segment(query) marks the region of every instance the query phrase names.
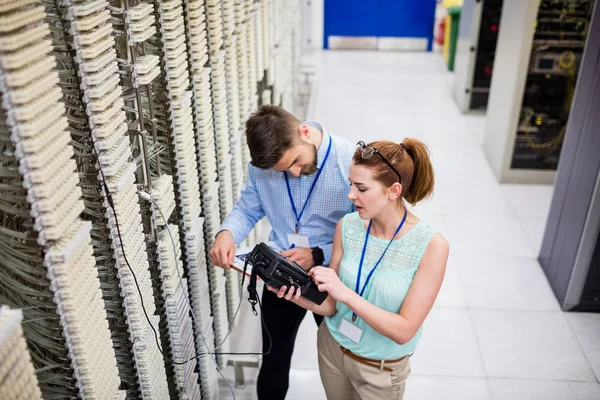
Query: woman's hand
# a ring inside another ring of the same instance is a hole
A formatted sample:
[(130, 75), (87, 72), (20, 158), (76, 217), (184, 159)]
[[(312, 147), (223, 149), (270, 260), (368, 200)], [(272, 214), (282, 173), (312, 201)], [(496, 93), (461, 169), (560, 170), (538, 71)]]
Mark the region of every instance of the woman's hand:
[(287, 286), (282, 286), (278, 289), (276, 289), (268, 285), (267, 284), (267, 289), (272, 292), (276, 294), (277, 294), (278, 298), (284, 298), (287, 300), (294, 302), (299, 299), (301, 295), (301, 291), (299, 288), (291, 287), (288, 293), (286, 293), (287, 289), (288, 289)]
[(310, 276), (312, 276), (313, 280), (318, 287), (319, 291), (323, 292), (326, 291), (335, 300), (339, 302), (346, 303), (353, 292), (344, 284), (333, 269), (319, 266), (312, 269), (308, 272)]

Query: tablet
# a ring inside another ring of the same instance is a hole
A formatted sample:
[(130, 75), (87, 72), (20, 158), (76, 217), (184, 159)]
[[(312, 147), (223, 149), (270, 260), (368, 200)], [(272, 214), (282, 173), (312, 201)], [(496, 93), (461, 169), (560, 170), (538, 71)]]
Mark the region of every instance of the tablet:
[[(244, 266), (246, 259), (253, 250), (255, 246), (251, 246), (249, 247), (245, 247), (236, 249), (236, 253), (235, 253), (233, 265), (230, 266), (242, 274), (244, 270)], [(284, 251), (278, 247), (274, 242), (269, 242), (265, 243), (274, 250), (278, 252)], [(246, 272), (246, 276), (250, 277), (252, 270), (252, 264), (248, 263)], [(260, 279), (259, 277), (256, 278)]]

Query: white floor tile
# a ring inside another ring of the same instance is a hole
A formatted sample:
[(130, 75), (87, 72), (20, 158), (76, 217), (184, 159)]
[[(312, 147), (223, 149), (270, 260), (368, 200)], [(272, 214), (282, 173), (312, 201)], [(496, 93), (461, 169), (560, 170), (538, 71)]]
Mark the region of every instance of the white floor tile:
[[(459, 181), (458, 174), (452, 177), (439, 178), (436, 187), (436, 197), (440, 204), (444, 215), (464, 216), (469, 215), (494, 218), (513, 219), (515, 215), (509, 207), (500, 190), (495, 183), (490, 183), (486, 180), (473, 178), (473, 182), (469, 183)], [(466, 189), (471, 187), (474, 189)]]
[(596, 383), (566, 382), (554, 381), (524, 380), (500, 379), (490, 379), (489, 382), (494, 400), (592, 400), (596, 400), (600, 398), (600, 384)]
[(521, 227), (534, 253), (536, 258), (539, 255), (543, 240), (543, 236), (545, 231), (546, 222), (546, 218), (521, 218), (519, 221)]
[(560, 307), (538, 262), (533, 259), (487, 256), (473, 257), (460, 257), (455, 257), (463, 296), (466, 300), (467, 305), (471, 308), (498, 309), (507, 310), (527, 310), (560, 311)]
[(520, 218), (539, 218), (546, 219), (549, 211), (553, 192), (553, 185), (530, 185), (502, 184), (501, 189), (509, 203), (516, 216)]
[(457, 256), (467, 257), (472, 256), (499, 256), (533, 258), (534, 253), (519, 224), (516, 220), (507, 218), (477, 216), (473, 215), (445, 215), (444, 217), (451, 253)]
[(482, 378), (468, 378), (416, 376), (411, 375), (407, 381), (404, 400), (492, 400), (491, 393), (486, 379)]
[(599, 382), (600, 382), (600, 314), (567, 312), (565, 315), (569, 324), (571, 327), (585, 354), (587, 359), (592, 367)]
[(326, 398), (324, 389), (322, 385), (320, 375), (318, 370), (296, 370), (292, 369), (290, 373), (290, 384), (286, 399), (287, 400), (303, 400), (308, 399), (321, 400), (325, 400)]
[(411, 367), (413, 375), (461, 377), (485, 377), (485, 372), (473, 328), (466, 310), (447, 308), (433, 308), (425, 322), (421, 339), (415, 352), (411, 359)]
[(462, 293), (461, 286), (456, 268), (456, 263), (453, 257), (450, 256), (447, 264), (446, 271), (442, 285), (442, 286), (435, 302), (434, 307), (442, 307), (463, 308), (466, 306), (466, 302)]
[(223, 375), (227, 382), (224, 381), (223, 378), (219, 377), (219, 399), (233, 399), (235, 395), (236, 400), (257, 400), (256, 387), (256, 382), (259, 370), (251, 368), (244, 368), (245, 380), (245, 386), (241, 387), (236, 387), (235, 382), (235, 377), (233, 367), (229, 366), (222, 370)]
[(524, 379), (559, 380), (595, 382), (596, 378), (585, 357), (563, 314), (559, 312), (532, 312), (510, 311), (470, 310), (488, 377)]
[(291, 368), (298, 370), (318, 370), (317, 332), (317, 326), (312, 313), (308, 311), (300, 326), (297, 336), (291, 363)]
[(431, 111), (421, 112), (417, 112), (416, 116), (425, 134), (424, 137), (425, 143), (431, 146), (440, 145), (449, 146), (454, 148), (467, 144), (476, 144), (476, 139), (472, 132), (484, 129), (485, 123), (485, 118), (480, 116), (465, 116), (459, 113), (452, 99), (448, 97), (443, 104), (438, 105), (450, 108), (447, 110), (441, 111), (437, 110), (433, 114)]
[[(460, 182), (466, 184), (474, 180), (479, 183), (493, 184), (499, 186), (480, 146), (475, 143), (469, 144), (461, 144), (457, 146), (431, 144), (429, 146), (433, 164), (436, 170), (436, 176), (444, 179), (438, 179), (438, 183), (448, 180)], [(476, 186), (471, 188), (477, 188)], [(465, 189), (461, 187), (459, 189)]]

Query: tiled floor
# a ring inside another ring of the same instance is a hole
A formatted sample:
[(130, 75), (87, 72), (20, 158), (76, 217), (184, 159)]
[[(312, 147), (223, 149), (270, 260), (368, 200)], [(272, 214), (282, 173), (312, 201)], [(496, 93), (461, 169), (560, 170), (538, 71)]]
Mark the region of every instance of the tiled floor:
[[(412, 361), (412, 374), (408, 381), (405, 399), (410, 400), (484, 400), (598, 400), (600, 394), (600, 315), (562, 312), (536, 259), (540, 246), (552, 195), (552, 186), (499, 185), (493, 175), (479, 146), (485, 134), (485, 117), (460, 115), (451, 97), (452, 75), (445, 70), (439, 53), (318, 52), (309, 58), (318, 68), (318, 81), (312, 117), (322, 123), (329, 131), (350, 141), (384, 139), (399, 141), (406, 137), (417, 137), (429, 145), (436, 170), (436, 189), (433, 198), (417, 206), (413, 212), (437, 227), (449, 240), (451, 252), (444, 284), (434, 307), (425, 323), (422, 339)], [(291, 383), (288, 399), (324, 399), (316, 358), (316, 329), (313, 317), (303, 320), (292, 364)], [(242, 316), (233, 338), (232, 347), (238, 351), (258, 350), (258, 320), (246, 312)], [(247, 388), (235, 390), (237, 399), (255, 399), (256, 370), (246, 368)], [(229, 388), (222, 382), (220, 398), (231, 399)], [(229, 368), (224, 372), (233, 386), (233, 371)]]

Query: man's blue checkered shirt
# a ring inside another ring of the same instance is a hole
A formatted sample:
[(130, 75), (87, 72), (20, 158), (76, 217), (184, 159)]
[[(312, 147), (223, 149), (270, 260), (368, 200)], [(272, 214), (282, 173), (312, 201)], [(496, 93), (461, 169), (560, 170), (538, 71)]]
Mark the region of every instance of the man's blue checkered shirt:
[[(317, 128), (324, 133), (322, 142), (317, 153), (317, 168), (323, 170), (299, 222), (299, 234), (308, 236), (310, 247), (320, 247), (324, 254), (324, 264), (328, 265), (331, 258), (334, 233), (338, 221), (345, 215), (353, 211), (353, 205), (347, 198), (349, 187), (348, 177), (350, 164), (354, 153), (354, 147), (351, 143), (326, 133), (320, 124), (313, 122), (308, 122), (304, 124)], [(240, 199), (223, 223), (219, 231), (226, 230), (231, 232), (237, 245), (250, 233), (256, 223), (266, 215), (273, 229), (268, 238), (284, 250), (289, 248), (287, 234), (295, 233), (296, 218), (288, 194), (283, 173), (272, 170), (263, 170), (249, 165), (247, 180)], [(303, 175), (297, 178), (288, 173), (289, 184), (294, 201), (299, 214), (305, 202), (317, 172), (307, 176)], [(323, 167), (323, 162), (330, 140), (333, 140), (330, 155)]]

